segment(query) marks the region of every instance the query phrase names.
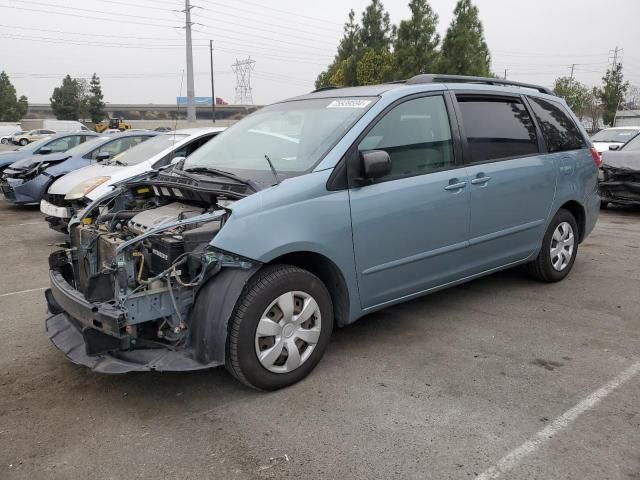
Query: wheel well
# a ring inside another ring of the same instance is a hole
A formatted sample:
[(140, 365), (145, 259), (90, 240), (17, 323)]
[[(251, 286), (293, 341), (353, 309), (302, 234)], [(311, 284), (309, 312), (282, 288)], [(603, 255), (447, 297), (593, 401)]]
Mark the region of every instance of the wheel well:
[(349, 313), (349, 301), (348, 288), (341, 272), (334, 262), (322, 255), (312, 252), (294, 252), (273, 259), (269, 264), (286, 264), (293, 265), (306, 270), (314, 274), (322, 281), (329, 291), (333, 303), (334, 315), (334, 319), (337, 326), (344, 326), (347, 321)]
[(575, 201), (568, 201), (559, 208), (561, 208), (569, 211), (574, 217), (578, 226), (579, 232), (579, 242), (582, 242), (585, 229), (585, 225), (586, 217), (584, 209), (582, 205)]

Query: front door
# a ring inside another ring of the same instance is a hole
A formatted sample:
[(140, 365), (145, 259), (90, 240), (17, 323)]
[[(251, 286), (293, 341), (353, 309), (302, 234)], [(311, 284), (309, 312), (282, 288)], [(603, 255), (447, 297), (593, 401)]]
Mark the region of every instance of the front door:
[(366, 309), (415, 294), (464, 276), (465, 268), (465, 252), (468, 242), (469, 198), (469, 184), (465, 168), (456, 162), (451, 124), (443, 95), (433, 95), (406, 100), (389, 110), (372, 128), (359, 143), (359, 151), (384, 150), (390, 155), (392, 167), (391, 174), (368, 185), (353, 187), (349, 189), (355, 258), (362, 307)]
[(527, 258), (538, 246), (543, 234), (555, 193), (557, 177), (557, 162), (550, 156), (541, 151), (541, 144), (537, 130), (529, 112), (520, 96), (498, 98), (489, 96), (458, 95), (457, 99), (461, 118), (462, 135), (466, 140), (465, 154), (470, 182), (470, 248), (472, 273), (477, 273), (506, 265)]

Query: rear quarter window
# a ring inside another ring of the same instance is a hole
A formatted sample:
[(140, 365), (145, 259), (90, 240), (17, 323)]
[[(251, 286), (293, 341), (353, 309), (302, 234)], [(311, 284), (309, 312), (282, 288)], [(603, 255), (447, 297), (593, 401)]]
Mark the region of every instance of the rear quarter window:
[(560, 106), (539, 98), (529, 97), (530, 104), (539, 123), (542, 131), (543, 136), (549, 152), (556, 152), (581, 149), (586, 147), (586, 143), (580, 131), (574, 122), (564, 111)]

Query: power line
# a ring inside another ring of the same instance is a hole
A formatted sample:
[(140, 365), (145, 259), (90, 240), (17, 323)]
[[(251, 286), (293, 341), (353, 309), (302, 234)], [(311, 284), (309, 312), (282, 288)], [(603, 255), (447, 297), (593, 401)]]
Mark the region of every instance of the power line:
[[(261, 4), (247, 0), (243, 0), (243, 4), (251, 5), (256, 7), (270, 11), (277, 12), (282, 14), (300, 18), (305, 18), (313, 21), (342, 26), (342, 23), (340, 23), (333, 21), (316, 17), (295, 13), (289, 11), (273, 8), (270, 4), (269, 6)], [(213, 3), (217, 3), (217, 2), (210, 0)]]

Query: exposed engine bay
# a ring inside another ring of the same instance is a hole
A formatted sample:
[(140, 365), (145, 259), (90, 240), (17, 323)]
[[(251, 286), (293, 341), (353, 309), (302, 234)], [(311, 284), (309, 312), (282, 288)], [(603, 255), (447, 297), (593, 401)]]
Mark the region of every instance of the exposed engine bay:
[(599, 181), (599, 192), (603, 202), (607, 202), (630, 205), (636, 205), (640, 204), (640, 155), (636, 152), (606, 152), (603, 158)]
[[(50, 261), (52, 290), (46, 293), (50, 312), (66, 314), (82, 334), (87, 356), (95, 356), (107, 353), (133, 351), (137, 349), (168, 349), (172, 351), (192, 348), (198, 339), (189, 340), (191, 326), (189, 318), (199, 288), (224, 268), (251, 269), (251, 262), (211, 248), (209, 244), (222, 227), (230, 212), (224, 208), (240, 196), (165, 187), (139, 183), (122, 187), (110, 197), (89, 207), (70, 228), (68, 248), (51, 254)], [(206, 365), (194, 352), (191, 360)], [(194, 365), (183, 368), (163, 368), (170, 369), (195, 369)], [(152, 365), (148, 369), (163, 369)]]

